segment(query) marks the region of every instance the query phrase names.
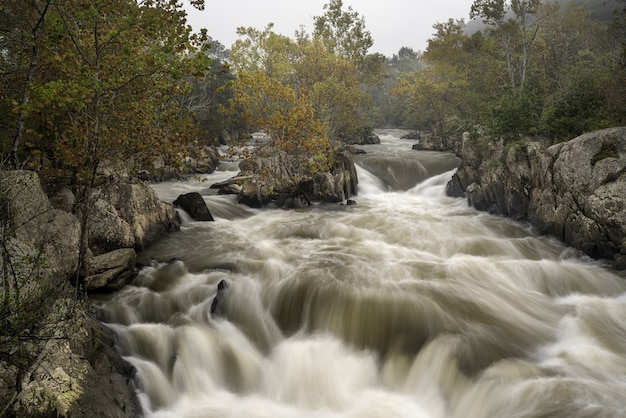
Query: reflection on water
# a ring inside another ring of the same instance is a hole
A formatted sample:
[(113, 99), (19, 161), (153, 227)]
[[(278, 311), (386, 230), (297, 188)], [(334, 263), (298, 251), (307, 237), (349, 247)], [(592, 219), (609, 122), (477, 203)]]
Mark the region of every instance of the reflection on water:
[[(626, 301), (624, 280), (552, 239), (534, 236), (525, 225), (474, 211), (463, 200), (444, 197), (445, 184), (455, 170), (456, 158), (446, 154), (411, 151), (411, 142), (397, 139), (396, 133), (382, 136), (382, 145), (365, 147), (368, 154), (359, 161), (359, 194), (356, 206), (323, 205), (291, 211), (271, 209), (253, 210), (234, 205), (232, 197), (204, 196), (217, 222), (185, 222), (182, 232), (173, 234), (142, 255), (148, 266), (131, 286), (98, 302), (119, 338), (119, 351), (137, 368), (145, 414), (160, 417), (620, 417), (626, 413)], [(161, 198), (171, 202), (179, 193), (194, 190), (206, 194), (209, 185), (235, 173), (224, 172), (189, 182), (156, 185)], [(224, 283), (216, 302), (218, 283)]]

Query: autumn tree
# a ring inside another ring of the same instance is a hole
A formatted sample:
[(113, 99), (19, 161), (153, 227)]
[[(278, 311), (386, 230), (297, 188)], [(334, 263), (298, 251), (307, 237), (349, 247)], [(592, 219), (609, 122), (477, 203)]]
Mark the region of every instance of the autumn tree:
[(491, 43), (479, 34), (468, 36), (465, 31), (465, 21), (450, 19), (446, 22), (434, 24), (435, 33), (428, 41), (428, 47), (421, 57), (423, 67), (401, 75), (393, 91), (405, 104), (404, 112), (407, 123), (411, 128), (431, 129), (440, 134), (457, 133), (467, 129), (478, 122), (479, 116), (486, 102), (492, 99), (494, 92), (498, 87), (493, 81), (498, 69), (489, 55)]
[(369, 100), (362, 89), (356, 66), (343, 58), (328, 52), (320, 41), (316, 39), (310, 40), (299, 40), (300, 55), (294, 67), (297, 86), (303, 88), (309, 92), (312, 103), (318, 115), (326, 124), (328, 128), (328, 136), (333, 143), (340, 144), (357, 134), (362, 127), (368, 125), (368, 115), (367, 111)]
[(300, 182), (316, 173), (330, 170), (333, 163), (333, 153), (327, 135), (327, 129), (317, 116), (307, 92), (303, 89), (295, 90), (262, 72), (258, 71), (252, 73), (240, 72), (238, 78), (230, 112), (239, 112), (247, 122), (265, 132), (270, 140), (255, 148), (251, 155), (244, 152), (244, 158), (249, 161), (248, 166), (255, 177), (252, 181), (257, 181), (272, 190), (290, 190), (289, 194), (301, 196), (310, 205), (310, 199), (300, 187)]
[[(205, 76), (211, 59), (202, 52), (206, 39), (205, 34), (193, 35), (185, 20), (185, 13), (180, 4), (173, 0), (115, 0), (104, 2), (93, 0), (68, 0), (61, 2), (33, 1), (28, 13), (19, 13), (3, 2), (1, 11), (17, 19), (12, 26), (32, 35), (26, 38), (26, 49), (13, 38), (2, 37), (6, 45), (1, 59), (4, 68), (14, 65), (18, 74), (20, 68), (29, 70), (22, 80), (23, 91), (2, 97), (4, 106), (17, 116), (14, 125), (18, 132), (23, 120), (22, 139), (13, 143), (14, 154), (29, 159), (29, 167), (41, 171), (48, 184), (76, 186), (83, 227), (82, 255), (86, 254), (89, 227), (90, 191), (102, 165), (114, 167), (120, 162), (131, 170), (157, 158), (174, 158), (185, 142), (196, 135), (192, 119), (181, 105), (181, 99), (189, 90), (189, 76)], [(200, 7), (203, 1), (193, 0), (193, 4)]]

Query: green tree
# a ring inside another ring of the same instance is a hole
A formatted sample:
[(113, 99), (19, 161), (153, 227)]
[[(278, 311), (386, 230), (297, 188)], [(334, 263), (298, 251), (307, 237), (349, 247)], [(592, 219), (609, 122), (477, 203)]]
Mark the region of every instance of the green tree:
[(312, 103), (318, 115), (326, 124), (328, 128), (328, 135), (332, 142), (338, 144), (356, 135), (368, 122), (367, 107), (370, 99), (362, 91), (357, 68), (350, 62), (336, 55), (329, 53), (319, 39), (300, 41), (300, 55), (294, 67), (298, 87), (302, 87), (309, 92)]
[(433, 25), (436, 32), (428, 42), (428, 47), (421, 57), (424, 67), (412, 73), (406, 73), (400, 76), (394, 92), (405, 104), (405, 118), (409, 128), (432, 129), (441, 134), (449, 134), (468, 129), (479, 121), (479, 116), (485, 105), (492, 98), (499, 83), (496, 74), (495, 60), (490, 57), (490, 43), (479, 34), (469, 37), (465, 31), (465, 21), (450, 19), (446, 22)]
[(234, 82), (236, 78), (228, 63), (229, 53), (222, 44), (215, 40), (209, 38), (210, 48), (207, 52), (211, 59), (211, 72), (204, 77), (194, 81), (192, 76), (193, 86), (188, 95), (184, 97), (181, 105), (191, 113), (208, 142), (222, 140), (224, 131), (236, 131), (237, 129), (229, 124), (220, 109), (227, 107), (234, 91)]
[(292, 65), (295, 58), (296, 50), (296, 46), (291, 38), (273, 32), (273, 23), (269, 23), (263, 31), (252, 28), (238, 27), (237, 34), (241, 37), (233, 44), (230, 59), (234, 68), (239, 72), (245, 72), (250, 73), (260, 71), (264, 72), (267, 76), (281, 81), (285, 83), (290, 83), (292, 74)]
[(368, 52), (373, 44), (373, 40), (370, 32), (366, 30), (364, 18), (355, 11), (349, 5), (347, 10), (343, 10), (343, 4), (342, 0), (332, 0), (323, 6), (325, 13), (321, 16), (314, 16), (314, 29), (313, 36), (320, 39), (329, 53), (345, 59), (360, 67)]
[[(471, 7), (470, 18), (480, 17), (486, 25), (492, 26), (492, 35), (499, 39), (501, 46), (501, 50), (506, 59), (507, 69), (511, 88), (522, 88), (526, 80), (534, 45), (536, 40), (538, 29), (537, 20), (534, 18), (540, 5), (540, 0), (511, 0), (510, 6), (506, 4), (505, 0), (475, 0)], [(512, 18), (507, 12), (512, 11)]]
[[(51, 2), (45, 14), (41, 11), (15, 17), (31, 20), (14, 24), (21, 28), (32, 27), (33, 15), (42, 17), (44, 30), (36, 37), (31, 37), (27, 44), (37, 43), (38, 70), (31, 79), (26, 78), (28, 102), (12, 100), (13, 113), (24, 120), (26, 140), (20, 142), (18, 152), (25, 156), (39, 155), (39, 166), (34, 162), (29, 166), (43, 171), (48, 182), (63, 182), (79, 186), (83, 229), (82, 255), (86, 255), (89, 220), (89, 203), (90, 191), (102, 163), (113, 164), (122, 161), (127, 166), (134, 161), (138, 165), (158, 157), (174, 157), (188, 139), (195, 135), (193, 121), (181, 106), (180, 100), (188, 91), (187, 75), (204, 75), (210, 63), (207, 54), (195, 53), (204, 47), (205, 34), (193, 35), (185, 20), (185, 12), (175, 0), (115, 0), (104, 2), (93, 0), (67, 0), (63, 2)], [(7, 61), (26, 56), (12, 40), (11, 47), (3, 58)], [(87, 263), (81, 258), (83, 267)]]
[(3, 66), (5, 76), (9, 75), (8, 79), (3, 80), (6, 87), (17, 86), (17, 90), (10, 93), (2, 99), (11, 101), (17, 114), (13, 139), (10, 154), (10, 159), (14, 168), (19, 167), (18, 153), (25, 132), (26, 118), (26, 109), (29, 105), (31, 88), (35, 78), (44, 37), (46, 16), (51, 6), (52, 0), (35, 0), (31, 2), (15, 1), (8, 1), (0, 6), (0, 27), (3, 34), (2, 39), (2, 50), (4, 54)]

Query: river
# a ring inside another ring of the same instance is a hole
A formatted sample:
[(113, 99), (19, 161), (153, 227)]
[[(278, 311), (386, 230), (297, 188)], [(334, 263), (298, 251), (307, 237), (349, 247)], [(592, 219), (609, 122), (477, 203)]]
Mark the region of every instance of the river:
[(233, 196), (217, 196), (208, 186), (235, 174), (235, 164), (224, 164), (217, 173), (184, 182), (168, 182), (154, 186), (162, 199), (171, 202), (181, 193), (197, 191), (204, 195), (216, 222), (194, 222), (182, 212), (183, 227), (141, 255), (147, 265), (132, 284), (113, 295), (95, 300), (118, 337), (118, 351), (137, 368), (140, 398), (145, 414), (151, 417), (411, 417), (446, 418), (541, 417), (626, 417), (626, 286), (623, 278), (552, 238), (539, 236), (527, 225), (473, 210), (461, 199), (445, 197), (445, 186), (458, 163), (453, 154), (411, 151), (412, 141), (398, 139), (399, 131), (380, 131), (381, 145), (362, 146), (368, 154), (357, 156), (359, 183), (356, 205), (328, 204), (293, 210), (270, 208), (255, 210), (233, 204)]

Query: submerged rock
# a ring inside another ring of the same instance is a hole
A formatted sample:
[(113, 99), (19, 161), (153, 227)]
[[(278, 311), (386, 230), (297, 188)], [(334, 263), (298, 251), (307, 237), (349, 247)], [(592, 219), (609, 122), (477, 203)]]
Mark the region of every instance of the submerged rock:
[(228, 286), (226, 280), (221, 280), (218, 284), (217, 288), (217, 292), (213, 300), (211, 305), (210, 312), (212, 316), (216, 316), (218, 317), (222, 315), (223, 307), (225, 300), (225, 294)]

